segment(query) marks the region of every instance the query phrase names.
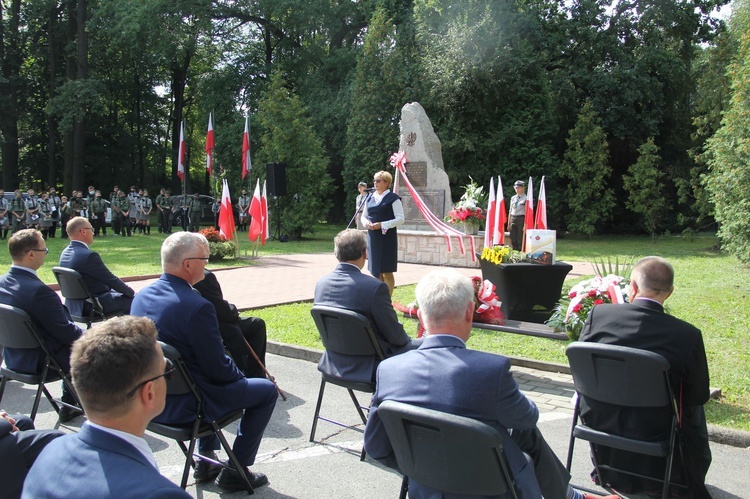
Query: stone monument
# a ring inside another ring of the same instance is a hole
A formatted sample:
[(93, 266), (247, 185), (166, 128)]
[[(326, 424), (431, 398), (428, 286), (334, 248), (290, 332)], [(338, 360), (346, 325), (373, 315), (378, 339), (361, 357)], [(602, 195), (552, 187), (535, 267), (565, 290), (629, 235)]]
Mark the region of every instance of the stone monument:
[[(406, 158), (405, 170), (408, 178), (426, 205), (435, 216), (443, 220), (452, 207), (452, 201), (448, 176), (444, 169), (440, 140), (435, 133), (430, 121), (421, 105), (417, 101), (403, 106), (401, 114), (399, 151), (404, 151)], [(458, 240), (453, 238), (453, 252), (448, 252), (445, 237), (434, 231), (418, 210), (410, 193), (403, 182), (399, 182), (399, 195), (402, 199), (406, 223), (398, 228), (398, 260), (402, 262), (463, 267), (478, 267), (478, 263), (472, 259), (469, 241), (464, 239), (466, 253), (460, 254)], [(476, 248), (481, 251), (481, 239), (474, 235)]]
[[(416, 101), (403, 106), (401, 111), (400, 138), (399, 150), (405, 152), (407, 162), (405, 167), (408, 178), (427, 206), (441, 220), (447, 215), (452, 206), (449, 180), (444, 168), (440, 141), (435, 132), (422, 106)], [(401, 182), (398, 194), (402, 197), (405, 219), (405, 223), (399, 230), (432, 230), (416, 207), (409, 192)]]

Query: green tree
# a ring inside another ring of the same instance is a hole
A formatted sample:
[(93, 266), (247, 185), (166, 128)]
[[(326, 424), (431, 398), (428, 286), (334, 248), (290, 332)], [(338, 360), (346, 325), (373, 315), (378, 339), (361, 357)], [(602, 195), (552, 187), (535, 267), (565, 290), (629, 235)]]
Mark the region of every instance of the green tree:
[(739, 2), (733, 16), (734, 20), (742, 20), (739, 39), (739, 47), (736, 58), (729, 68), (729, 73), (731, 80), (731, 98), (719, 129), (707, 142), (709, 171), (705, 178), (705, 186), (711, 195), (715, 208), (715, 218), (720, 224), (718, 234), (722, 240), (723, 247), (742, 261), (750, 264), (750, 167), (747, 162), (750, 157), (750, 124), (747, 119), (750, 114), (750, 24), (749, 20), (750, 4), (746, 1)]
[(665, 218), (669, 205), (665, 196), (663, 181), (666, 175), (661, 169), (661, 159), (659, 155), (659, 149), (655, 144), (653, 138), (649, 138), (638, 150), (639, 158), (629, 169), (629, 174), (623, 177), (624, 187), (628, 195), (627, 207), (640, 216), (646, 229), (652, 235), (652, 242), (656, 241), (657, 230), (660, 224)]
[[(288, 89), (280, 73), (273, 75), (268, 89), (259, 103), (259, 111), (256, 118), (261, 129), (259, 150), (256, 156), (256, 163), (286, 162), (287, 194), (278, 199), (279, 213), (272, 213), (270, 224), (273, 228), (279, 220), (282, 231), (294, 239), (301, 239), (303, 232), (309, 232), (316, 223), (325, 217), (327, 206), (325, 202), (331, 182), (326, 173), (327, 162), (321, 141), (315, 134), (311, 121), (298, 96)], [(275, 204), (272, 200), (268, 210), (274, 212)]]
[(372, 17), (357, 64), (353, 86), (352, 109), (347, 128), (347, 150), (343, 172), (344, 188), (347, 193), (347, 212), (353, 214), (358, 182), (370, 178), (373, 173), (386, 167), (389, 156), (398, 149), (400, 109), (407, 101), (409, 74), (409, 58), (397, 45), (396, 28), (384, 9), (378, 9)]
[(609, 219), (615, 204), (615, 198), (608, 185), (612, 169), (609, 163), (609, 156), (607, 140), (601, 125), (601, 120), (595, 113), (591, 103), (587, 102), (579, 113), (576, 125), (570, 132), (567, 142), (568, 147), (559, 174), (570, 181), (567, 190), (567, 202), (569, 209), (567, 217), (568, 228), (573, 231), (583, 233), (588, 237), (594, 233), (597, 225)]

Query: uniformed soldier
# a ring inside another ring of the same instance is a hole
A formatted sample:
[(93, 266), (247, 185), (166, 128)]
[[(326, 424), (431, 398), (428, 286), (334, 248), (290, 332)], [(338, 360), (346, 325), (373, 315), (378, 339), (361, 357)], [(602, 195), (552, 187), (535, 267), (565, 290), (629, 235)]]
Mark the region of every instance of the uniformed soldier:
[(174, 202), (177, 206), (177, 210), (181, 213), (181, 224), (183, 231), (187, 231), (189, 222), (189, 210), (192, 202), (192, 198), (186, 194), (179, 198), (175, 198)]
[(6, 240), (10, 224), (10, 219), (11, 215), (8, 210), (10, 205), (9, 201), (5, 199), (5, 191), (2, 189), (0, 189), (0, 240)]
[(141, 195), (134, 186), (131, 186), (131, 190), (128, 196), (129, 202), (130, 200), (129, 221), (130, 227), (133, 233), (136, 233), (137, 228), (138, 216), (138, 207), (140, 200)]
[(157, 214), (158, 232), (161, 233), (163, 232), (162, 217), (162, 210), (160, 206), (162, 202), (165, 193), (165, 189), (161, 188), (159, 193), (154, 200), (154, 204), (157, 210)]
[(113, 207), (114, 214), (116, 215), (116, 224), (113, 224), (114, 226), (115, 233), (125, 237), (126, 235), (130, 238), (131, 234), (130, 219), (129, 214), (131, 207), (130, 201), (124, 191), (120, 191)]
[(239, 214), (239, 231), (246, 231), (247, 229), (249, 218), (249, 214), (248, 212), (251, 201), (250, 197), (247, 193), (246, 189), (242, 189), (242, 194), (239, 198), (238, 202)]
[(10, 212), (10, 224), (11, 224), (13, 233), (25, 228), (25, 203), (22, 197), (20, 190), (16, 189), (14, 192), (15, 197), (10, 202), (9, 208)]
[(525, 183), (519, 180), (514, 183), (515, 195), (511, 197), (510, 201), (508, 221), (509, 219), (508, 229), (510, 234), (512, 249), (518, 251), (522, 251), (523, 241), (523, 235), (527, 197), (525, 193)]
[(56, 194), (56, 190), (53, 186), (49, 190), (49, 201), (52, 207), (52, 225), (48, 231), (48, 237), (55, 238), (57, 226), (60, 221), (61, 213), (61, 207), (62, 201), (60, 197)]
[(141, 226), (141, 232), (146, 234), (150, 234), (150, 219), (153, 208), (153, 203), (148, 194), (148, 190), (143, 188), (142, 196), (140, 201), (138, 217), (139, 219), (139, 223)]
[(52, 226), (52, 206), (49, 200), (49, 196), (47, 192), (42, 192), (41, 198), (38, 200), (39, 208), (39, 217), (40, 215), (39, 224), (43, 239), (47, 239), (49, 230)]
[(95, 186), (88, 186), (88, 192), (84, 199), (85, 203), (86, 215), (92, 227), (96, 227), (96, 220), (94, 217), (95, 214), (91, 206), (95, 199), (96, 191)]
[(92, 226), (94, 229), (94, 236), (99, 236), (100, 229), (104, 237), (106, 234), (106, 214), (107, 208), (106, 201), (101, 197), (101, 193), (98, 189), (95, 193), (95, 196), (89, 207), (89, 211), (94, 213), (91, 217), (93, 220)]
[(72, 209), (70, 203), (67, 197), (63, 195), (61, 198), (60, 215), (61, 238), (67, 239), (68, 238), (66, 230), (68, 221), (73, 217), (71, 217)]
[(38, 229), (40, 220), (39, 207), (38, 199), (33, 189), (28, 189), (27, 193), (27, 197), (25, 201), (26, 220), (26, 224), (28, 228)]
[(196, 232), (200, 230), (200, 223), (202, 215), (202, 210), (201, 201), (198, 193), (194, 193), (189, 203), (187, 210), (187, 216), (189, 219), (189, 230), (192, 232)]
[(165, 234), (172, 234), (172, 216), (173, 202), (170, 196), (170, 191), (165, 189), (165, 193), (161, 200), (159, 207), (161, 208), (162, 222), (162, 229)]

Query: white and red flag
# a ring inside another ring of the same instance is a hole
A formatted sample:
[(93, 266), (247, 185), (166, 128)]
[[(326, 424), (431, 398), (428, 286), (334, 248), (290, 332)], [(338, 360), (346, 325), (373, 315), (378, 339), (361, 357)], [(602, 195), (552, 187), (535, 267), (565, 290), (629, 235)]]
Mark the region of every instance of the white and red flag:
[(270, 233), (269, 232), (268, 207), (267, 193), (266, 186), (266, 182), (264, 179), (264, 182), (261, 199), (261, 216), (263, 221), (263, 225), (262, 236), (261, 241), (262, 245), (265, 245)]
[(493, 232), (493, 245), (504, 245), (505, 227), (507, 220), (507, 211), (505, 205), (504, 197), (501, 178), (502, 177), (498, 176), (498, 186), (496, 192), (496, 201), (495, 224)]
[(536, 210), (535, 229), (547, 229), (548, 227), (547, 223), (546, 202), (546, 196), (544, 180), (545, 180), (545, 176), (543, 176), (541, 182), (538, 201)]
[(213, 158), (213, 151), (215, 144), (214, 130), (213, 126), (212, 113), (210, 113), (209, 116), (208, 126), (205, 149), (206, 153), (206, 170), (210, 176), (212, 172)]
[(533, 196), (533, 187), (532, 178), (530, 175), (528, 184), (527, 197), (525, 208), (524, 231), (522, 247), (524, 253), (526, 250), (526, 235), (528, 231), (534, 229), (534, 219)]
[(229, 188), (227, 180), (223, 179), (223, 188), (218, 222), (220, 233), (230, 240), (233, 239), (235, 231), (235, 224)]
[(178, 160), (177, 175), (183, 183), (185, 179), (185, 167), (186, 149), (184, 137), (184, 121), (182, 121), (180, 125), (180, 136), (178, 152)]
[(251, 158), (250, 139), (248, 121), (248, 116), (246, 116), (245, 122), (245, 126), (243, 135), (242, 152), (242, 173), (241, 177), (243, 181), (245, 177), (252, 169)]
[(259, 179), (257, 179), (254, 194), (248, 211), (251, 217), (250, 227), (248, 231), (248, 239), (254, 242), (262, 235), (264, 224), (262, 218), (262, 203), (260, 189)]
[(490, 248), (493, 246), (493, 237), (495, 224), (496, 210), (496, 199), (494, 185), (494, 178), (491, 177), (489, 189), (489, 198), (486, 216), (485, 239), (484, 246)]

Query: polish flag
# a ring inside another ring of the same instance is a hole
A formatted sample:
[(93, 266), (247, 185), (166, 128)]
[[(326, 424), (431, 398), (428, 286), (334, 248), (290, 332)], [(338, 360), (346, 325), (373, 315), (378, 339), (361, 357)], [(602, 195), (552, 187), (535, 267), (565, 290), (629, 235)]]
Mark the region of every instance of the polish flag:
[(206, 153), (206, 170), (210, 176), (212, 172), (213, 156), (213, 151), (215, 144), (214, 130), (213, 126), (212, 117), (212, 113), (210, 113), (209, 116), (208, 126), (205, 149)]
[(498, 187), (496, 193), (496, 202), (495, 223), (493, 233), (493, 245), (504, 245), (505, 227), (507, 220), (507, 211), (505, 205), (501, 177), (498, 175)]
[(533, 190), (532, 177), (529, 177), (528, 187), (527, 194), (527, 199), (525, 207), (525, 213), (523, 243), (522, 247), (524, 253), (526, 250), (526, 235), (528, 231), (534, 228), (533, 198)]
[(248, 231), (248, 239), (254, 242), (262, 235), (263, 230), (262, 209), (262, 205), (259, 181), (259, 179), (256, 180), (256, 185), (252, 201), (248, 212), (252, 218), (249, 230)]
[(545, 176), (543, 176), (541, 182), (539, 196), (536, 210), (535, 229), (547, 229), (548, 227), (547, 223), (546, 204), (546, 199), (545, 186), (544, 182)]
[(248, 123), (248, 117), (246, 116), (242, 147), (242, 173), (241, 177), (243, 181), (245, 177), (251, 170), (252, 168), (251, 160), (250, 139)]
[(263, 222), (262, 238), (261, 239), (262, 245), (265, 245), (270, 233), (269, 232), (268, 207), (267, 193), (266, 186), (266, 181), (264, 181), (263, 189), (261, 199), (261, 215)]
[(183, 183), (185, 179), (185, 164), (186, 150), (184, 138), (184, 121), (181, 122), (180, 135), (178, 154), (178, 162), (177, 175)]
[(229, 239), (233, 239), (235, 231), (235, 225), (229, 188), (227, 180), (223, 179), (223, 189), (218, 224), (219, 225), (220, 233)]
[(494, 184), (494, 178), (491, 177), (489, 192), (489, 198), (486, 216), (486, 222), (484, 246), (490, 248), (492, 247), (492, 243), (494, 231), (496, 212), (496, 204)]

